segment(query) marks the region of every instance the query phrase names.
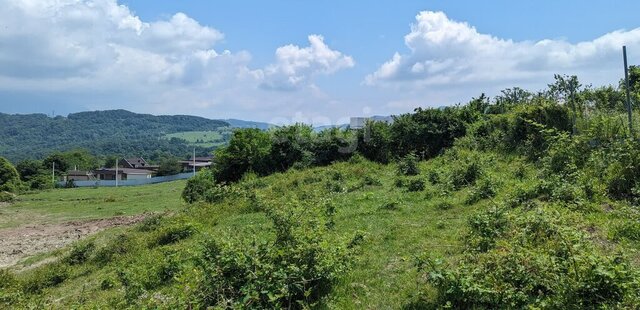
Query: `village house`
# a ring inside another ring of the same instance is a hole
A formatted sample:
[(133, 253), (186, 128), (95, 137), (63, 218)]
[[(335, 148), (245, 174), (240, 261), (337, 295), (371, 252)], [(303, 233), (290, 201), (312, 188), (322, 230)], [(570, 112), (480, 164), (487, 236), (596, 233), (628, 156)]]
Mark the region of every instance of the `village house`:
[(139, 169), (123, 168), (118, 168), (117, 170), (114, 168), (104, 168), (93, 171), (97, 180), (116, 180), (116, 171), (117, 173), (117, 180), (132, 180), (147, 179), (151, 178), (154, 172), (150, 170)]
[(197, 157), (193, 158), (192, 156), (189, 160), (178, 161), (182, 166), (183, 173), (184, 172), (192, 172), (194, 167), (196, 171), (199, 171), (205, 168), (210, 168), (213, 162), (213, 156), (208, 156), (204, 157)]
[(140, 157), (135, 157), (137, 158), (125, 158), (119, 161), (119, 167), (133, 169), (143, 169), (148, 170), (157, 171), (159, 167), (158, 165), (152, 165), (147, 162), (144, 158)]
[(64, 181), (66, 182), (71, 181), (87, 181), (96, 179), (92, 171), (74, 170), (69, 170), (64, 177)]

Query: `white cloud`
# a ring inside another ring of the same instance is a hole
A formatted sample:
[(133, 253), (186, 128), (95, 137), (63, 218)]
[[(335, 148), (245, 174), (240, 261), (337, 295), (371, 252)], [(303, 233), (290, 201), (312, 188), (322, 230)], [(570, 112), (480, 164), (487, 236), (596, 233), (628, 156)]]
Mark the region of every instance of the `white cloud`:
[(284, 90), (294, 90), (307, 83), (310, 78), (317, 74), (331, 74), (342, 69), (354, 67), (355, 63), (352, 57), (344, 55), (340, 52), (335, 50), (331, 50), (324, 42), (324, 38), (319, 35), (310, 35), (308, 38), (310, 46), (302, 48), (294, 45), (288, 45), (280, 47), (275, 51), (276, 63), (269, 66), (264, 70), (265, 81), (262, 86), (269, 89)]
[[(260, 69), (250, 69), (251, 54), (244, 51), (234, 52), (218, 50), (217, 46), (225, 36), (219, 30), (203, 25), (183, 13), (177, 13), (162, 21), (144, 21), (115, 0), (0, 0), (0, 92), (34, 94), (49, 111), (58, 103), (75, 106), (75, 110), (125, 108), (138, 112), (196, 114), (212, 117), (239, 117), (267, 119), (277, 110), (283, 116), (292, 115), (300, 109), (313, 109), (313, 104), (321, 104), (325, 96), (313, 83), (313, 76), (333, 73), (341, 69), (354, 66), (353, 59), (329, 48), (318, 34), (309, 36), (310, 46), (302, 48), (290, 45), (277, 48), (273, 65)], [(290, 94), (266, 91), (262, 87), (296, 89)]]
[[(442, 12), (425, 11), (418, 14), (409, 34), (403, 38), (411, 53), (403, 54), (397, 53), (376, 71), (365, 78), (365, 84), (372, 85), (400, 87), (427, 92), (438, 92), (443, 86), (467, 99), (482, 92), (494, 91), (501, 87), (520, 86), (543, 87), (552, 77), (554, 73), (567, 74), (577, 74), (580, 79), (596, 85), (614, 83), (621, 77), (621, 46), (626, 45), (635, 50), (640, 49), (640, 28), (627, 31), (620, 30), (609, 33), (593, 40), (573, 44), (563, 40), (519, 41), (504, 39), (481, 33), (467, 23), (451, 20)], [(442, 101), (453, 97), (441, 96)]]

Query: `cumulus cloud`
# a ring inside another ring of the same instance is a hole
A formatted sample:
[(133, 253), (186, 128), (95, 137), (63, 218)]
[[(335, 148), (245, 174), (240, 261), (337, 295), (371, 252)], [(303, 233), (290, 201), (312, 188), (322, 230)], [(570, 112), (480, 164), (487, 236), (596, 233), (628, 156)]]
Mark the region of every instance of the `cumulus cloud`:
[(404, 86), (416, 89), (436, 89), (440, 87), (469, 86), (475, 86), (474, 91), (488, 91), (498, 86), (512, 86), (521, 83), (542, 86), (554, 73), (569, 74), (576, 74), (582, 79), (595, 84), (614, 83), (620, 76), (621, 47), (625, 44), (635, 49), (640, 49), (640, 28), (627, 31), (620, 30), (609, 33), (593, 40), (573, 44), (563, 40), (515, 41), (481, 33), (471, 25), (449, 19), (443, 12), (424, 11), (418, 14), (409, 34), (403, 38), (410, 52), (405, 54), (397, 53), (376, 71), (365, 78), (365, 85)]
[(324, 42), (324, 38), (319, 35), (310, 35), (308, 38), (310, 46), (302, 48), (294, 45), (288, 45), (280, 47), (275, 52), (276, 62), (265, 69), (264, 74), (265, 80), (262, 85), (265, 88), (279, 90), (293, 90), (308, 82), (311, 77), (317, 74), (331, 74), (341, 69), (353, 67), (355, 63), (352, 57), (344, 55), (340, 52), (329, 48)]
[[(183, 13), (177, 13), (163, 20), (144, 21), (116, 0), (0, 0), (0, 92), (26, 98), (34, 95), (47, 112), (58, 103), (75, 106), (75, 110), (94, 109), (127, 108), (138, 112), (199, 114), (214, 117), (239, 117), (252, 111), (251, 116), (264, 119), (275, 110), (288, 106), (299, 107), (305, 102), (321, 101), (322, 93), (313, 86), (313, 77), (320, 74), (330, 74), (353, 65), (353, 59), (329, 48), (318, 34), (309, 36), (310, 46), (302, 48), (290, 45), (277, 48), (273, 65), (256, 69), (250, 68), (251, 55), (247, 51), (230, 52), (216, 48), (225, 37), (221, 31), (202, 24)], [(265, 87), (276, 89), (298, 89), (297, 94), (292, 96), (261, 90)], [(296, 112), (283, 110), (280, 116)]]

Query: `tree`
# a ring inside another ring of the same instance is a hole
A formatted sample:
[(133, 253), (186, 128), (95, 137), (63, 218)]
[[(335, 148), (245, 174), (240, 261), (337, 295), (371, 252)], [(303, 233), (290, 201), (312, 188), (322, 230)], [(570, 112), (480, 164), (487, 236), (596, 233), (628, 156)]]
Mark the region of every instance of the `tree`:
[(180, 173), (182, 171), (182, 167), (177, 158), (173, 157), (168, 157), (161, 160), (160, 163), (157, 174), (159, 176), (175, 175)]
[(43, 164), (43, 162), (39, 160), (32, 160), (28, 159), (20, 162), (16, 165), (16, 169), (18, 172), (22, 181), (29, 181), (33, 178), (38, 175), (47, 173), (47, 171)]
[(15, 193), (20, 189), (20, 176), (15, 168), (8, 160), (3, 157), (0, 157), (0, 192), (5, 191)]
[(285, 171), (294, 165), (295, 163), (305, 161), (309, 155), (309, 151), (312, 140), (312, 130), (311, 126), (300, 124), (296, 124), (291, 126), (286, 126), (275, 129), (271, 131), (272, 141), (270, 152), (270, 160), (274, 163), (275, 167), (273, 167), (279, 171)]
[(269, 134), (259, 129), (251, 128), (235, 130), (228, 146), (218, 149), (215, 154), (215, 167), (214, 174), (216, 182), (234, 182), (239, 180), (247, 172), (252, 171), (260, 175), (265, 175), (273, 171), (273, 165), (268, 161), (270, 153), (271, 143), (271, 139)]
[(579, 83), (577, 76), (573, 75), (571, 76), (555, 74), (554, 76), (555, 82), (548, 85), (549, 89), (549, 94), (557, 101), (566, 104), (571, 110), (573, 114), (573, 129), (574, 135), (576, 130), (576, 120), (578, 112), (583, 113), (583, 107), (577, 95), (583, 85)]

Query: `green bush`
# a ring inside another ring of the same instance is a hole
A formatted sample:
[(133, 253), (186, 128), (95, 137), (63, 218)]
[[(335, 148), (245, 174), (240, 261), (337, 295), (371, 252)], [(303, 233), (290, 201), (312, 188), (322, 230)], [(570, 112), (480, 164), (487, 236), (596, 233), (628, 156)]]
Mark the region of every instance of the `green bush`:
[(495, 182), (488, 178), (483, 178), (478, 181), (476, 185), (471, 189), (466, 201), (467, 204), (473, 204), (481, 200), (494, 197), (497, 193), (497, 186)]
[(155, 240), (155, 244), (160, 245), (165, 245), (174, 243), (182, 240), (188, 238), (198, 231), (193, 224), (189, 223), (178, 223), (163, 228), (158, 231)]
[(10, 203), (16, 200), (16, 195), (12, 193), (3, 191), (0, 191), (0, 202), (8, 202)]
[(87, 241), (83, 242), (79, 242), (74, 244), (69, 254), (64, 258), (64, 262), (70, 265), (74, 265), (81, 264), (87, 261), (92, 254), (95, 248), (95, 243), (92, 241)]
[(20, 189), (21, 182), (20, 177), (16, 169), (6, 158), (0, 157), (0, 192), (5, 191), (15, 193)]
[(407, 185), (407, 191), (411, 192), (415, 192), (422, 191), (425, 189), (425, 181), (421, 179), (410, 179)]
[(149, 232), (154, 231), (158, 228), (159, 228), (162, 222), (163, 216), (164, 215), (158, 214), (152, 214), (152, 215), (145, 217), (143, 221), (137, 226), (137, 230), (143, 232)]
[(26, 278), (22, 284), (23, 290), (27, 293), (40, 293), (43, 289), (53, 287), (58, 285), (65, 281), (69, 276), (69, 269), (65, 265), (58, 263), (52, 263), (39, 268), (34, 271)]
[[(198, 296), (202, 307), (227, 308), (286, 308), (301, 309), (314, 306), (322, 297), (328, 293), (332, 285), (346, 270), (350, 261), (344, 246), (338, 246), (325, 242), (326, 225), (322, 225), (317, 219), (327, 219), (326, 209), (318, 206), (289, 206), (285, 208), (268, 209), (267, 215), (273, 223), (276, 238), (272, 241), (258, 242), (250, 239), (233, 243), (224, 243), (211, 239), (205, 241), (202, 245), (201, 255), (196, 265), (203, 270), (202, 278), (198, 286)], [(298, 212), (318, 211), (313, 220), (301, 222)]]
[(199, 172), (193, 177), (187, 180), (187, 183), (182, 193), (182, 198), (188, 203), (193, 203), (199, 201), (205, 201), (206, 199), (208, 190), (214, 187), (214, 183), (213, 174), (209, 169), (204, 169)]
[(400, 175), (411, 176), (418, 175), (420, 172), (418, 165), (418, 159), (416, 155), (412, 153), (405, 155), (401, 160), (398, 161), (398, 174)]
[(506, 217), (501, 210), (491, 210), (474, 217), (469, 223), (471, 228), (468, 239), (473, 240), (466, 249), (463, 258), (454, 266), (447, 266), (443, 261), (426, 256), (417, 260), (418, 268), (436, 293), (435, 306), (462, 309), (540, 308), (559, 309), (608, 308), (627, 308), (635, 304), (640, 296), (640, 274), (622, 256), (598, 254), (581, 232), (568, 223), (558, 213), (548, 213), (543, 209)]

